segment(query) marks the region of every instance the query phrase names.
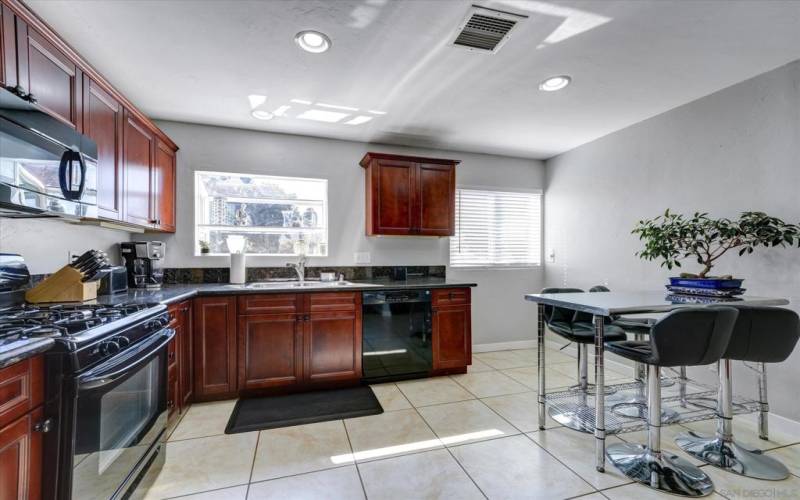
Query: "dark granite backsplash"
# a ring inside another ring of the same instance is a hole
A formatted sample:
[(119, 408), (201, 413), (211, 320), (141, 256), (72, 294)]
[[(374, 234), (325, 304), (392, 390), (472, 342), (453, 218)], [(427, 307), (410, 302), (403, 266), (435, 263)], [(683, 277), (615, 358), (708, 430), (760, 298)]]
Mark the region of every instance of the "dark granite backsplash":
[[(407, 278), (422, 278), (427, 277), (446, 278), (446, 266), (352, 266), (348, 267), (306, 267), (306, 279), (318, 278), (321, 272), (328, 272), (343, 273), (346, 280), (391, 280), (404, 270)], [(221, 268), (164, 268), (164, 284), (211, 283), (229, 283), (229, 267)], [(287, 267), (247, 267), (247, 282), (266, 281), (272, 279), (291, 279), (296, 276), (295, 271)]]

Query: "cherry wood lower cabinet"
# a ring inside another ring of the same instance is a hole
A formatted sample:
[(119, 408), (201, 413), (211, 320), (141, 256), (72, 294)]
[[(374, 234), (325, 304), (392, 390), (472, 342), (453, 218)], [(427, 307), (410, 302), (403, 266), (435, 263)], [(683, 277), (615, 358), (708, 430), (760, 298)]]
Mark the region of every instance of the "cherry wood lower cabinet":
[(29, 500), (37, 500), (41, 498), (42, 463), (42, 434), (44, 422), (43, 411), (43, 359), (41, 355), (17, 363), (0, 370), (0, 499)]
[(434, 372), (466, 370), (467, 365), (471, 364), (471, 290), (467, 288), (460, 288), (456, 289), (444, 289), (434, 290), (432, 296), (432, 315), (433, 365)]
[(201, 401), (232, 398), (237, 395), (237, 375), (236, 296), (210, 296), (195, 298), (192, 306), (194, 345), (194, 400)]
[(304, 380), (306, 384), (313, 385), (354, 382), (358, 381), (362, 375), (362, 325), (361, 292), (350, 293), (335, 292), (309, 294), (305, 296), (305, 310), (303, 334), (304, 352)]
[(239, 390), (244, 393), (274, 390), (280, 392), (327, 385), (345, 385), (359, 382), (361, 375), (361, 292), (303, 293), (241, 296), (239, 300), (238, 343)]
[(300, 385), (303, 377), (303, 328), (302, 317), (295, 314), (257, 314), (239, 316), (238, 325), (238, 351), (239, 389), (243, 391)]

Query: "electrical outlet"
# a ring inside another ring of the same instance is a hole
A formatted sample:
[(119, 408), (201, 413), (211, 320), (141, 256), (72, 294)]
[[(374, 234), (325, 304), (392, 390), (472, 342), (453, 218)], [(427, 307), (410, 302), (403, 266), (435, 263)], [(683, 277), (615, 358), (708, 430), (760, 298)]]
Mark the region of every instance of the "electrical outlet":
[(371, 256), (369, 252), (356, 252), (354, 255), (354, 259), (356, 264), (367, 264), (371, 263)]
[(550, 263), (555, 263), (556, 259), (555, 253), (555, 249), (551, 247), (551, 248), (548, 249), (547, 254), (547, 262)]

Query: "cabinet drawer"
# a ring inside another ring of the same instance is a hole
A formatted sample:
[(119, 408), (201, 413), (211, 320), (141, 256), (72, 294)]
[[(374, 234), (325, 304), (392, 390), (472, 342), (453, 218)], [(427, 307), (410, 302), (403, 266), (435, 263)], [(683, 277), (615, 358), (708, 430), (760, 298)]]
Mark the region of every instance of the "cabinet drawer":
[(238, 296), (238, 312), (240, 315), (247, 314), (258, 314), (271, 313), (290, 314), (298, 312), (299, 307), (297, 294), (252, 294)]
[(0, 427), (4, 426), (39, 405), (43, 402), (43, 381), (44, 377), (43, 368), (43, 356), (39, 355), (14, 364), (0, 370)]
[(361, 292), (320, 292), (318, 293), (311, 293), (306, 295), (306, 313), (312, 313), (330, 311), (354, 311), (361, 306)]
[(170, 327), (174, 328), (176, 324), (180, 321), (180, 313), (179, 309), (181, 304), (173, 304), (168, 307), (168, 314), (170, 323), (169, 324)]
[(438, 306), (459, 305), (470, 304), (470, 288), (454, 288), (452, 289), (438, 289), (432, 291), (432, 304), (434, 307)]

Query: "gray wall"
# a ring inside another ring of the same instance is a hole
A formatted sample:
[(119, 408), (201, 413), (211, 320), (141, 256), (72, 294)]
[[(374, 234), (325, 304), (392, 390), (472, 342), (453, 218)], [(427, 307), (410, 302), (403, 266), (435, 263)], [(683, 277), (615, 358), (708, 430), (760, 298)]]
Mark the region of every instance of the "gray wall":
[(91, 248), (106, 251), (115, 263), (119, 262), (117, 242), (130, 240), (130, 234), (126, 232), (92, 226), (70, 224), (62, 221), (49, 219), (0, 219), (0, 253), (19, 253), (25, 258), (31, 273), (36, 274), (52, 273), (67, 264), (69, 253), (81, 253)]
[[(652, 262), (640, 261), (634, 254), (640, 247), (638, 239), (629, 233), (639, 219), (654, 217), (668, 208), (681, 212), (708, 211), (714, 216), (737, 217), (742, 210), (760, 210), (794, 223), (800, 222), (800, 62), (794, 62), (650, 119), (548, 160), (545, 214), (546, 240), (544, 249), (555, 249), (555, 262), (546, 265), (545, 275), (548, 286), (566, 285), (584, 287), (606, 282), (612, 290), (659, 289), (671, 273)], [(714, 271), (745, 277), (749, 294), (789, 297), (793, 308), (800, 311), (800, 248), (759, 251), (742, 259), (734, 255), (723, 257)], [(776, 413), (800, 421), (800, 404), (795, 386), (800, 375), (800, 348), (787, 361), (770, 369), (771, 409)], [(747, 370), (738, 370), (735, 391), (746, 394), (753, 385)], [(706, 368), (695, 372), (707, 378), (710, 374)], [(687, 261), (687, 272), (696, 267)]]
[[(372, 265), (449, 264), (449, 239), (422, 237), (365, 237), (364, 170), (357, 164), (365, 152), (369, 150), (461, 159), (462, 163), (457, 168), (458, 185), (494, 187), (542, 189), (544, 181), (544, 166), (540, 161), (487, 155), (370, 144), (171, 122), (159, 122), (159, 126), (181, 147), (178, 156), (177, 234), (157, 237), (167, 242), (167, 265), (171, 267), (208, 267), (228, 265), (228, 257), (194, 256), (194, 202), (193, 171), (204, 170), (324, 178), (328, 179), (329, 213), (329, 257), (310, 258), (310, 265), (354, 265), (354, 252), (370, 252)], [(473, 342), (479, 344), (533, 339), (534, 308), (522, 301), (523, 294), (541, 287), (542, 268), (522, 270), (459, 271), (448, 269), (449, 276), (479, 283), (473, 294)], [(290, 257), (249, 257), (249, 266), (282, 266)], [(155, 238), (151, 235), (135, 235), (137, 239)]]

